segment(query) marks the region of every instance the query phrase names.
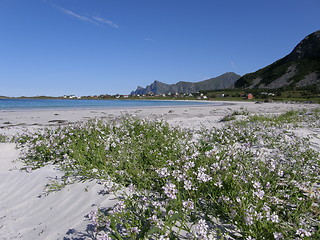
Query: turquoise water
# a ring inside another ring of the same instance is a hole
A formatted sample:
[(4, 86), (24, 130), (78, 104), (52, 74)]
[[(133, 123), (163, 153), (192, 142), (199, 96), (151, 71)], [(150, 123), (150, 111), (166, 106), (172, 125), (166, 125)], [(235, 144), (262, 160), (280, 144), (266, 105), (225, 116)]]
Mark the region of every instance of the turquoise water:
[(0, 99), (0, 109), (44, 109), (67, 108), (119, 108), (142, 107), (150, 107), (173, 106), (180, 106), (209, 105), (222, 105), (222, 103), (211, 102), (193, 101), (170, 101), (148, 100), (84, 100), (62, 99)]

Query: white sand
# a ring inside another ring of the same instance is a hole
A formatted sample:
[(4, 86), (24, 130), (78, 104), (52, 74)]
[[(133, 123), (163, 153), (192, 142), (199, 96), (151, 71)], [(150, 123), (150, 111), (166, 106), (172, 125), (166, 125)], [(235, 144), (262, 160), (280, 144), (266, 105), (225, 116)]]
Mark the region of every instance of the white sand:
[[(99, 206), (107, 207), (112, 206), (116, 201), (114, 195), (110, 194), (103, 195), (99, 194), (104, 187), (94, 182), (77, 183), (66, 187), (60, 191), (51, 193), (47, 195), (41, 195), (50, 179), (61, 176), (60, 172), (52, 166), (48, 166), (29, 173), (20, 171), (21, 163), (13, 161), (19, 157), (19, 152), (13, 143), (0, 143), (0, 239), (24, 239), (28, 240), (41, 239), (93, 239), (87, 228), (89, 223), (84, 216)], [(11, 136), (28, 131), (34, 131), (40, 128), (73, 122), (85, 121), (91, 118), (116, 118), (122, 114), (127, 113), (143, 118), (163, 118), (171, 124), (187, 128), (194, 128), (198, 129), (202, 126), (210, 127), (221, 125), (220, 121), (224, 116), (242, 108), (246, 109), (251, 113), (276, 114), (293, 109), (310, 109), (320, 106), (309, 104), (288, 104), (278, 103), (256, 104), (249, 102), (239, 102), (226, 106), (188, 106), (153, 108), (127, 109), (118, 109), (64, 110), (8, 111), (0, 110), (0, 134)], [(319, 132), (315, 133), (319, 137)]]

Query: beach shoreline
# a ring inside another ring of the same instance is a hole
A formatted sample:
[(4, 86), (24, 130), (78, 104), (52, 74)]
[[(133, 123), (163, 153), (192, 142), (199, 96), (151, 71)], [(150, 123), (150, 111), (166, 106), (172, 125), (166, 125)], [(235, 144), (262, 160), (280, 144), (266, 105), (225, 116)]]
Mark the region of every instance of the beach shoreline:
[[(31, 172), (21, 171), (22, 164), (16, 161), (21, 153), (15, 147), (15, 143), (0, 143), (0, 176), (2, 180), (0, 186), (0, 239), (14, 239), (18, 238), (27, 239), (74, 239), (71, 237), (80, 235), (79, 239), (92, 239), (89, 234), (85, 235), (88, 224), (85, 216), (94, 208), (101, 206), (107, 207), (115, 204), (117, 198), (112, 194), (106, 195), (98, 194), (104, 187), (94, 182), (81, 182), (67, 186), (60, 191), (44, 196), (43, 191), (49, 180), (61, 176), (60, 170), (55, 166), (47, 166)], [(31, 133), (41, 129), (61, 126), (69, 124), (82, 123), (92, 119), (113, 120), (127, 114), (143, 119), (163, 119), (171, 125), (187, 129), (196, 129), (218, 127), (223, 126), (222, 118), (236, 111), (247, 111), (251, 114), (275, 115), (292, 110), (310, 110), (319, 108), (318, 104), (267, 103), (259, 104), (251, 102), (224, 102), (229, 105), (176, 106), (154, 107), (143, 107), (131, 109), (84, 109), (68, 110), (62, 109), (40, 110), (8, 111), (0, 111), (0, 133), (9, 137), (16, 136), (27, 132)], [(304, 134), (303, 129), (300, 134)], [(81, 230), (81, 234), (76, 232)]]
[(1, 99), (5, 101), (0, 103), (0, 111), (35, 111), (58, 110), (84, 110), (101, 109), (105, 110), (120, 109), (129, 109), (150, 107), (152, 108), (156, 107), (185, 106), (192, 106), (215, 105), (220, 105), (231, 104), (223, 101), (197, 100), (179, 99), (181, 100), (169, 99)]
[(290, 110), (311, 109), (318, 107), (318, 104), (292, 103), (267, 103), (257, 104), (253, 102), (231, 102), (223, 101), (221, 105), (216, 105), (174, 106), (118, 108), (98, 108), (66, 109), (62, 108), (54, 109), (46, 109), (0, 110), (0, 134), (11, 136), (27, 131), (47, 127), (57, 126), (65, 124), (84, 122), (90, 119), (114, 119), (122, 115), (127, 114), (141, 118), (156, 119), (162, 119), (174, 125), (178, 125), (187, 128), (198, 128), (203, 124), (208, 127), (219, 126), (221, 118), (235, 111), (246, 109), (252, 114), (279, 114)]

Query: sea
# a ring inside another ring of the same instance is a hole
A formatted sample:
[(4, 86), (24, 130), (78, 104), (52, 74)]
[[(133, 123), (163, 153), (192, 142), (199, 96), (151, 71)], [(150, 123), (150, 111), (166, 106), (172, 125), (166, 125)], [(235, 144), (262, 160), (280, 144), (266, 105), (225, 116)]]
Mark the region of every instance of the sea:
[(217, 102), (201, 101), (183, 101), (161, 100), (124, 100), (120, 99), (112, 100), (100, 100), (70, 99), (0, 99), (0, 110), (37, 109), (68, 109), (77, 108), (75, 109), (84, 108), (126, 108), (145, 107), (184, 106), (214, 105), (223, 105), (224, 103)]

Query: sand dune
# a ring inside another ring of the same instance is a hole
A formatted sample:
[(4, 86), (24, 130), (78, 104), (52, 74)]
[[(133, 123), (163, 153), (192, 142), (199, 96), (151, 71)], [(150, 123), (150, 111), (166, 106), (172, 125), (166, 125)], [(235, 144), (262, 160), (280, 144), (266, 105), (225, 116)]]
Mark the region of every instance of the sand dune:
[(68, 186), (57, 192), (53, 192), (47, 195), (43, 192), (46, 184), (51, 179), (62, 174), (52, 166), (47, 166), (29, 173), (18, 171), (2, 172), (0, 175), (1, 179), (0, 186), (1, 197), (0, 202), (0, 239), (72, 239), (73, 234), (78, 235), (76, 239), (80, 239), (85, 236), (90, 237), (90, 231), (86, 231), (90, 223), (85, 220), (85, 216), (92, 210), (97, 208), (97, 206), (112, 206), (116, 201), (114, 195), (103, 195), (98, 193), (104, 189), (103, 186), (92, 182), (78, 183)]

